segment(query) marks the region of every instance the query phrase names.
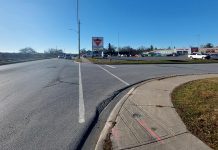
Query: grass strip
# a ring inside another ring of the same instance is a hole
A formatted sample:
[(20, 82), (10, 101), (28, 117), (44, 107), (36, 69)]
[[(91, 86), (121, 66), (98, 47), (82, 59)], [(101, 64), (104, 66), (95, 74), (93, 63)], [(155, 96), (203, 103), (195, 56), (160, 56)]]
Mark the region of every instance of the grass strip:
[(99, 64), (114, 65), (131, 64), (196, 64), (213, 63), (218, 63), (218, 60), (122, 60), (108, 59), (92, 58), (86, 58), (90, 61), (95, 64)]
[(189, 82), (182, 85), (176, 88), (172, 93), (172, 101), (178, 113), (186, 125), (188, 130), (204, 142), (213, 149), (218, 150), (218, 78), (208, 78), (210, 79), (205, 79), (194, 81)]

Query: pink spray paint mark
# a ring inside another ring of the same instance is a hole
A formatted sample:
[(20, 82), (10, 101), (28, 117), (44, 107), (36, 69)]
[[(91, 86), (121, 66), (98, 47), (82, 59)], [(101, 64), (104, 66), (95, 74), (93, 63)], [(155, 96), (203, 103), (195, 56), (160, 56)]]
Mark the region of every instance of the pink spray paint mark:
[(120, 140), (120, 133), (118, 129), (116, 128), (112, 128), (112, 134), (115, 140), (115, 141), (119, 142)]
[(158, 134), (156, 134), (153, 130), (149, 128), (145, 121), (141, 119), (137, 119), (138, 123), (143, 127), (156, 139), (157, 139), (157, 141), (161, 142), (163, 145), (164, 143)]

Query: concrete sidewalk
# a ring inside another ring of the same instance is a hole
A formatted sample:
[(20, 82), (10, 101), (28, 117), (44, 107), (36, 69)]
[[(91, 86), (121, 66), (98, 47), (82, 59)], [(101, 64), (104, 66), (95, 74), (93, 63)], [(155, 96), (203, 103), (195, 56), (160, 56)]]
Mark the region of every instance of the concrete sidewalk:
[(111, 137), (106, 140), (111, 140), (112, 144), (112, 149), (120, 149), (143, 150), (209, 150), (210, 148), (197, 138), (193, 135), (187, 131), (186, 127), (177, 113), (171, 101), (170, 95), (174, 88), (184, 83), (194, 80), (213, 77), (218, 77), (218, 75), (214, 74), (208, 74), (206, 75), (199, 75), (181, 76), (157, 80), (153, 80), (149, 82), (145, 82), (138, 87), (130, 91), (116, 106), (109, 117), (105, 126), (101, 134), (98, 142), (96, 148), (98, 150), (102, 149), (106, 139), (106, 137)]

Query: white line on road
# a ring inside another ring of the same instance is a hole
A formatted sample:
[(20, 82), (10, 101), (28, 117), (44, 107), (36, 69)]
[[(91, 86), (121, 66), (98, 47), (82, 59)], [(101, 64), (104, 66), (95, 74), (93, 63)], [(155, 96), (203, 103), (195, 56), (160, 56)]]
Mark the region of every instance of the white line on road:
[(115, 69), (116, 67), (109, 65), (105, 65), (108, 67)]
[(120, 78), (113, 74), (109, 71), (102, 67), (103, 66), (98, 65), (98, 67), (99, 67), (114, 77), (123, 83), (128, 86), (129, 85), (131, 85)]
[(81, 72), (81, 65), (79, 62), (79, 123), (84, 123), (85, 121), (85, 108), (84, 104), (83, 91), (82, 81)]

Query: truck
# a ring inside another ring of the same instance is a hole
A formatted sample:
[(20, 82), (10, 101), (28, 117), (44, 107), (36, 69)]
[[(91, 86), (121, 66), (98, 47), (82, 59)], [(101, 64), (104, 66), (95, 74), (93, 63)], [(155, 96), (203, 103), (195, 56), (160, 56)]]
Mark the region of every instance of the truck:
[(193, 53), (191, 54), (190, 55), (189, 53), (188, 58), (193, 59), (209, 59), (209, 55), (198, 53)]

